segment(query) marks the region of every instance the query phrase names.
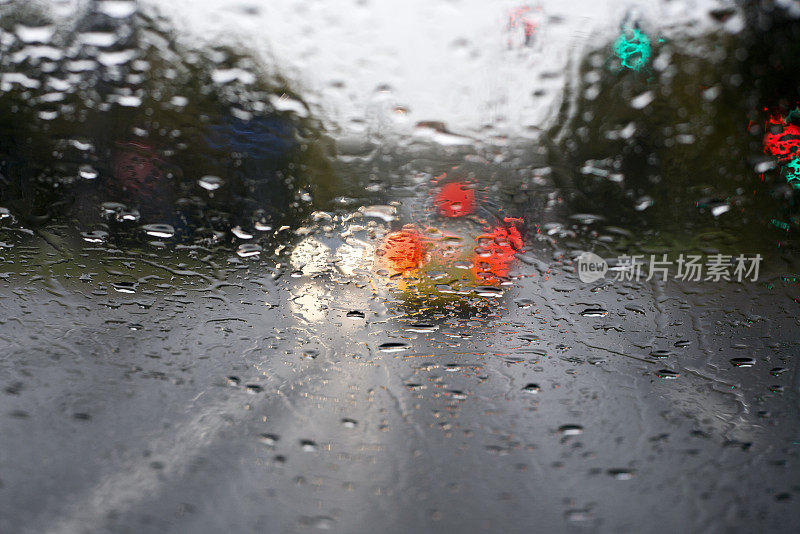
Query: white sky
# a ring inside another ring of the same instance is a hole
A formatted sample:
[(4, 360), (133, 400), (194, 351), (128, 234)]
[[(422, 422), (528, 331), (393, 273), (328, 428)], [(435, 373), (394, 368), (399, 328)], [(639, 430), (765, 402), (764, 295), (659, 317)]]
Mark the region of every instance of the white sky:
[[(500, 132), (519, 135), (530, 128), (543, 127), (559, 103), (569, 59), (613, 39), (625, 14), (635, 6), (647, 27), (662, 28), (677, 21), (698, 20), (704, 25), (709, 23), (708, 11), (722, 3), (715, 0), (630, 1), (618, 0), (548, 0), (527, 4), (541, 7), (535, 47), (520, 47), (522, 28), (513, 35), (517, 44), (509, 51), (506, 18), (511, 8), (524, 2), (476, 0), (140, 0), (174, 19), (181, 33), (190, 39), (242, 43), (272, 58), (279, 69), (301, 88), (301, 93), (329, 123), (346, 131), (359, 129), (362, 120), (383, 120), (400, 129), (421, 121), (443, 121), (452, 131), (473, 132), (485, 124), (494, 124)], [(403, 120), (394, 120), (400, 115), (390, 112), (397, 104), (410, 110)], [(391, 87), (391, 93), (375, 94), (379, 86)], [(544, 96), (533, 98), (533, 91), (544, 90)], [(558, 73), (543, 79), (541, 73)]]

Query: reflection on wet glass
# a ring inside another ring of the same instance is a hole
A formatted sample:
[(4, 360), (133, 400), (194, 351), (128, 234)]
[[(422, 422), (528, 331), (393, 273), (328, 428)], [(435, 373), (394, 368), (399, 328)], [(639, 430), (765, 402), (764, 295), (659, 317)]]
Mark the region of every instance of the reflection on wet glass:
[(724, 4), (709, 2), (501, 4), (472, 1), (398, 4), (360, 0), (337, 6), (312, 2), (137, 2), (124, 0), (0, 2), (0, 337), (5, 356), (0, 367), (0, 532), (297, 532), (320, 529), (351, 533), (375, 530), (435, 532), (564, 531), (583, 526), (595, 531), (797, 531), (791, 502), (798, 497), (797, 245), (800, 151), (800, 13), (791, 2)]

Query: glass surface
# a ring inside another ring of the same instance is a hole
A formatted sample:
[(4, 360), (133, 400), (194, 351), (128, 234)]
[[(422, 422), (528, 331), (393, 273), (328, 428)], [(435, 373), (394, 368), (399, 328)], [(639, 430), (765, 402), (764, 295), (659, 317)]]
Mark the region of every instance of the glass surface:
[(531, 4), (478, 0), (139, 0), (0, 0), (0, 533), (23, 533), (410, 532), (798, 532), (800, 488), (798, 233), (800, 229), (800, 4), (793, 2), (546, 0)]

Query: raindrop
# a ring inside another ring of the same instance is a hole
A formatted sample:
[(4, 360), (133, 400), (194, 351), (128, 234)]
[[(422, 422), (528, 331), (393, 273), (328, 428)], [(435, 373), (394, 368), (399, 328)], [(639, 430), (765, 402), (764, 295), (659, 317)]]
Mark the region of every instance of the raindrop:
[(82, 232), (81, 235), (83, 239), (87, 242), (92, 243), (100, 243), (105, 241), (108, 237), (108, 233), (104, 231), (100, 230), (94, 230), (92, 231)]
[(677, 379), (679, 375), (679, 373), (671, 370), (663, 369), (656, 372), (656, 376), (663, 379)]
[(347, 318), (356, 319), (364, 319), (365, 317), (365, 313), (361, 311), (356, 310), (352, 310), (352, 311), (347, 312), (346, 316)]
[(625, 306), (625, 309), (642, 315), (646, 315), (646, 311), (645, 310), (642, 306), (638, 305), (632, 305), (634, 304)]
[(642, 109), (646, 107), (653, 101), (655, 97), (652, 91), (647, 91), (633, 98), (629, 101), (630, 105), (635, 109)]
[(536, 394), (540, 392), (540, 386), (534, 383), (530, 383), (523, 387), (523, 391), (528, 392), (526, 393)]
[(331, 530), (334, 526), (335, 520), (328, 516), (316, 516), (314, 517), (305, 517), (300, 520), (301, 524), (312, 527), (316, 529), (325, 530)]
[(580, 315), (586, 317), (604, 317), (608, 314), (607, 310), (600, 308), (592, 308), (583, 310)]
[(262, 248), (259, 244), (247, 243), (239, 246), (237, 252), (238, 255), (243, 258), (249, 257), (258, 256), (262, 250)]
[(565, 437), (581, 435), (583, 431), (583, 427), (579, 425), (573, 424), (568, 424), (558, 427), (558, 433)]
[(729, 205), (725, 204), (718, 204), (711, 207), (711, 211), (713, 216), (716, 217), (725, 213), (731, 209)]
[(603, 216), (595, 214), (578, 213), (570, 216), (570, 218), (575, 220), (580, 223), (586, 225), (590, 225), (605, 219)]
[(410, 348), (408, 344), (400, 342), (389, 342), (382, 344), (378, 347), (380, 351), (385, 352), (397, 352), (406, 350)]
[(654, 204), (654, 200), (649, 196), (646, 195), (639, 198), (636, 202), (634, 209), (637, 211), (643, 211), (645, 210)]
[(475, 291), (478, 296), (495, 298), (502, 297), (505, 292), (501, 289), (496, 287), (490, 286), (480, 286), (475, 288)]
[(584, 509), (579, 510), (569, 510), (565, 513), (565, 517), (567, 521), (572, 522), (582, 522), (590, 520), (592, 516), (590, 510)]
[(236, 81), (238, 81), (244, 84), (252, 84), (255, 80), (255, 75), (252, 73), (242, 69), (232, 68), (234, 69), (217, 69), (212, 72), (212, 80), (218, 84), (227, 84)]
[(185, 107), (189, 102), (188, 98), (181, 96), (177, 95), (172, 97), (170, 101), (171, 104), (177, 107)]
[(302, 439), (304, 440), (300, 440), (300, 446), (302, 451), (307, 452), (313, 452), (317, 450), (317, 445), (314, 441), (306, 439)]
[(112, 284), (113, 289), (118, 292), (132, 294), (136, 292), (137, 283), (133, 282), (117, 282)]
[[(276, 95), (271, 95), (269, 98), (271, 104), (279, 111), (289, 111), (294, 113), (300, 117), (308, 117), (308, 110), (305, 105), (301, 102), (292, 98), (285, 94), (284, 94), (279, 97)], [(255, 79), (254, 74), (246, 73), (253, 77), (253, 82)], [(244, 83), (248, 83), (243, 80), (239, 79)]]
[[(141, 98), (133, 95), (113, 95), (108, 99), (122, 106), (129, 107), (136, 107), (140, 106), (142, 102)], [(109, 57), (109, 62), (104, 64), (109, 65), (114, 64), (110, 61)]]
[(255, 384), (249, 384), (247, 385), (246, 386), (246, 391), (251, 394), (255, 394), (263, 391), (263, 387), (259, 385)]
[(609, 469), (606, 473), (614, 478), (614, 479), (623, 481), (632, 479), (635, 473), (635, 470), (625, 469)]
[(755, 365), (755, 359), (746, 357), (738, 357), (730, 359), (730, 363), (735, 367), (751, 367)]
[(219, 177), (211, 175), (207, 175), (202, 177), (198, 180), (198, 184), (204, 189), (208, 191), (214, 191), (220, 188), (225, 182)]
[(240, 226), (236, 226), (231, 230), (232, 232), (237, 238), (246, 240), (251, 239), (253, 238), (253, 234), (249, 232), (244, 231)]
[(32, 26), (16, 25), (15, 32), (17, 36), (22, 42), (29, 43), (46, 43), (50, 41), (55, 32), (55, 26), (51, 25), (39, 26)]
[(123, 204), (115, 202), (105, 202), (100, 205), (101, 213), (104, 217), (109, 217), (117, 214), (122, 211), (126, 209), (126, 206)]
[(424, 323), (414, 323), (405, 328), (408, 332), (423, 333), (427, 333), (432, 332), (438, 330), (438, 326), (432, 324)]
[(90, 180), (97, 178), (98, 172), (89, 165), (84, 165), (79, 168), (79, 177)]
[(344, 427), (347, 428), (351, 428), (349, 429), (355, 428), (358, 424), (356, 420), (348, 418), (343, 418), (341, 421)]
[(97, 7), (98, 11), (115, 18), (125, 18), (133, 15), (136, 11), (136, 2), (133, 0), (102, 0), (97, 2)]
[(142, 227), (146, 234), (153, 237), (168, 239), (174, 236), (175, 232), (174, 228), (170, 225), (166, 224), (149, 224)]
[(91, 46), (96, 46), (102, 48), (106, 48), (112, 46), (118, 39), (117, 35), (111, 32), (84, 32), (79, 34), (80, 39), (82, 43)]
[(392, 206), (380, 205), (361, 207), (359, 210), (365, 217), (372, 217), (381, 219), (386, 222), (392, 222), (396, 216), (396, 208)]
[(121, 209), (116, 212), (116, 220), (120, 222), (137, 222), (140, 218), (140, 214), (138, 210), (132, 209)]
[(270, 447), (274, 447), (279, 440), (279, 436), (272, 434), (268, 433), (264, 433), (259, 436), (259, 441), (264, 444)]

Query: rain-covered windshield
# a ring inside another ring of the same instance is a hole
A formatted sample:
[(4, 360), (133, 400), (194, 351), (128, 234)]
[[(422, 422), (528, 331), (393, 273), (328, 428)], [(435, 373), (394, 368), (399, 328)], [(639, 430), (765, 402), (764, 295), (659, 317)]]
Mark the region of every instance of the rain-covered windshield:
[(639, 1), (320, 0), (0, 0), (0, 533), (19, 533), (412, 532), (798, 532), (800, 484), (798, 231), (800, 223), (800, 7), (792, 1), (701, 0)]

